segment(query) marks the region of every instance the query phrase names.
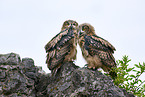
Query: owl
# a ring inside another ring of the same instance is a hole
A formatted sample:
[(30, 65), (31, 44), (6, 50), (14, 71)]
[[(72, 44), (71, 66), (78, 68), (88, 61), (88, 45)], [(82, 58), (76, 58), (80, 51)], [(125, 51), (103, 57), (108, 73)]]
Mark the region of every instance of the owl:
[(80, 25), (79, 24), (78, 39), (78, 43), (81, 49), (82, 53), (82, 54), (84, 58), (87, 62), (88, 64), (88, 68), (95, 69), (102, 68), (105, 72), (109, 72), (110, 71), (112, 67), (116, 67), (115, 59), (114, 58), (112, 54), (114, 53), (115, 49), (108, 41), (100, 37), (95, 34), (95, 31), (93, 26), (87, 23), (85, 23)]
[(77, 42), (77, 38), (78, 24), (76, 21), (70, 20), (66, 20), (63, 24), (60, 32), (48, 42), (45, 46), (45, 49), (47, 54), (46, 58), (47, 56), (46, 62), (47, 66), (51, 71), (53, 76), (54, 75), (55, 75), (60, 67), (61, 67), (62, 63), (72, 61), (74, 61), (76, 58), (77, 49), (76, 51)]

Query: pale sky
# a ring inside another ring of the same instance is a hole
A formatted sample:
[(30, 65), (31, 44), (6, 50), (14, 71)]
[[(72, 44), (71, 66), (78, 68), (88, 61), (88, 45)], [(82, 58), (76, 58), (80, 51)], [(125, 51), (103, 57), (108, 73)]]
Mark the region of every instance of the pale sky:
[[(128, 55), (131, 60), (130, 65), (141, 63), (145, 62), (145, 4), (145, 0), (70, 0), (13, 0), (0, 0), (0, 54), (4, 54), (12, 52), (19, 54), (21, 58), (28, 57), (33, 58), (36, 66), (42, 66), (46, 72), (50, 72), (47, 67), (45, 63), (46, 55), (44, 47), (47, 42), (51, 40), (57, 33), (59, 33), (61, 28), (64, 21), (69, 19), (76, 20), (79, 24), (84, 23), (89, 23), (93, 25), (95, 29), (97, 35), (109, 41), (116, 49), (114, 56), (116, 60), (121, 59), (123, 55)], [(87, 63), (83, 60), (79, 46), (78, 51), (76, 65), (83, 67)]]

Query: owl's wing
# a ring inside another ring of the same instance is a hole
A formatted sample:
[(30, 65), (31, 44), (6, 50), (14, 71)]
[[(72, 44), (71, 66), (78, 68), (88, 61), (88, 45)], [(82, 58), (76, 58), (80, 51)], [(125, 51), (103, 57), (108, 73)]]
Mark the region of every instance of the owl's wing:
[(106, 40), (96, 35), (91, 35), (93, 36), (86, 36), (84, 37), (85, 41), (85, 45), (88, 45), (89, 47), (98, 49), (104, 51), (106, 51), (114, 53), (115, 49), (116, 50), (114, 46), (113, 46)]
[(95, 35), (93, 36), (87, 36), (87, 35), (83, 38), (85, 39), (85, 42), (84, 46), (85, 50), (87, 50), (89, 54), (90, 55), (92, 56), (97, 55), (101, 60), (101, 62), (105, 63), (103, 64), (109, 67), (116, 66), (115, 60), (112, 54), (113, 53), (114, 53), (115, 48), (107, 41), (102, 38)]
[(72, 44), (67, 43), (62, 47), (59, 49), (61, 50), (57, 49), (52, 53), (56, 53), (52, 56), (53, 55), (49, 54), (53, 52), (48, 53), (46, 63), (48, 63), (48, 68), (51, 70), (57, 67), (59, 67), (57, 66), (61, 64), (59, 63), (62, 63), (65, 58), (66, 54), (67, 56), (68, 54), (72, 48)]
[(72, 46), (73, 40), (74, 38), (73, 29), (70, 29), (62, 31), (54, 37), (51, 41), (46, 44), (45, 49), (48, 54), (47, 53), (47, 58), (46, 62), (48, 65), (48, 67), (50, 70), (56, 67), (57, 67), (57, 65), (63, 61), (65, 57), (69, 52), (71, 48), (70, 46)]
[(61, 46), (66, 42), (72, 38), (73, 36), (74, 38), (73, 34), (73, 30), (69, 29), (68, 30), (66, 29), (64, 30), (59, 33), (48, 42), (45, 46), (46, 53), (47, 52), (48, 52), (54, 49), (56, 46), (57, 45), (59, 44)]

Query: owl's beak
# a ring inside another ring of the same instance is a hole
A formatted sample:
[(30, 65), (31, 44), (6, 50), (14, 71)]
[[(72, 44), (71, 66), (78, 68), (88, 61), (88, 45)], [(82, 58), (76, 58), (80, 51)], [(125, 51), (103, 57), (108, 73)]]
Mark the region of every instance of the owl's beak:
[(80, 30), (79, 29), (78, 36), (82, 36), (84, 31)]
[(73, 26), (71, 25), (69, 25), (69, 29), (72, 30), (73, 30)]
[(71, 30), (73, 27), (73, 25), (70, 25)]

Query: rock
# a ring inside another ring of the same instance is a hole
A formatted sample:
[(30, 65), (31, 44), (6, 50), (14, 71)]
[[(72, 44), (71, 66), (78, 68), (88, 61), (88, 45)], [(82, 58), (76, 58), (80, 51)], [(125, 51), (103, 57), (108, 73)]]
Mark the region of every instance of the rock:
[(96, 70), (96, 71), (91, 70), (85, 67), (81, 68), (77, 66), (72, 62), (68, 62), (64, 63), (58, 71), (56, 75), (52, 77), (50, 73), (46, 74), (42, 69), (41, 67), (34, 66), (34, 62), (32, 58), (22, 58), (22, 62), (19, 55), (12, 53), (8, 53), (10, 54), (0, 55), (0, 97), (134, 97), (134, 95), (130, 93), (128, 93), (123, 89), (121, 89), (113, 84), (113, 82), (111, 78), (107, 76)]
[(0, 55), (0, 65), (8, 65), (6, 64), (11, 65), (18, 65), (20, 62), (20, 56), (18, 54), (12, 53), (8, 53), (10, 54), (3, 54), (5, 55), (1, 54)]
[(36, 95), (35, 85), (37, 81), (38, 77), (36, 76), (39, 76), (38, 71), (40, 69), (35, 66), (34, 65), (34, 61), (30, 58), (23, 58), (21, 62), (21, 60), (18, 54), (10, 53), (9, 54), (1, 55), (0, 56), (0, 83), (1, 81), (0, 88), (0, 97), (35, 97)]
[(126, 97), (126, 96), (122, 90), (118, 87), (114, 85), (112, 79), (109, 77), (104, 75), (100, 72), (96, 70), (96, 71), (91, 70), (85, 67), (81, 68), (77, 67), (76, 65), (71, 62), (70, 62), (63, 64), (63, 65), (57, 75), (53, 78), (49, 84), (46, 89), (47, 89), (47, 95), (49, 95), (49, 97), (58, 97), (62, 96), (65, 97)]

